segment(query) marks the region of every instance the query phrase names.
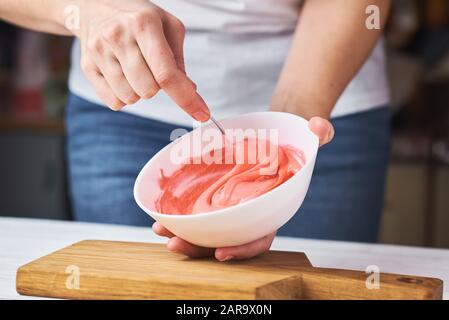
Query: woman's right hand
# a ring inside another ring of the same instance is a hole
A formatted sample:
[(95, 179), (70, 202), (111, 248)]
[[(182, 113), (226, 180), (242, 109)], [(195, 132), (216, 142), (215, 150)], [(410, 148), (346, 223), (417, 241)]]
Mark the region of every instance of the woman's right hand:
[(81, 41), (81, 63), (82, 69), (98, 95), (108, 107), (114, 110), (118, 110), (141, 99), (148, 99), (152, 97), (161, 89), (178, 105), (196, 120), (203, 122), (210, 118), (210, 113), (206, 104), (197, 91), (196, 86), (188, 77), (185, 72), (183, 53), (183, 47), (185, 32), (184, 26), (177, 18), (153, 4), (147, 0), (130, 0), (126, 1), (118, 0), (85, 0), (80, 2), (80, 30), (71, 30)]

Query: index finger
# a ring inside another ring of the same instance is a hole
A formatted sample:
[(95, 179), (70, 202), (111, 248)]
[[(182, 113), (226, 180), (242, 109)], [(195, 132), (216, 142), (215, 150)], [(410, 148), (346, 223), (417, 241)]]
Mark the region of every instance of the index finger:
[(210, 119), (210, 111), (203, 99), (198, 93), (195, 85), (187, 76), (183, 71), (178, 68), (177, 64), (172, 51), (165, 37), (162, 22), (158, 23), (149, 23), (142, 25), (141, 31), (136, 33), (136, 39), (140, 49), (147, 63), (151, 70), (156, 81), (161, 89), (163, 89), (172, 100), (196, 120), (204, 122)]

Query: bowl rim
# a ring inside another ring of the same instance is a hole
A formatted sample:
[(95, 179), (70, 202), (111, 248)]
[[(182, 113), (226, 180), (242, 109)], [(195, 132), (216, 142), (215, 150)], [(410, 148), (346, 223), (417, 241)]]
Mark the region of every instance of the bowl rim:
[[(319, 146), (319, 138), (309, 129), (312, 134), (312, 142), (315, 147), (311, 158), (306, 160), (306, 164), (288, 180), (258, 197), (224, 208), (201, 213), (189, 214), (169, 214), (156, 212), (147, 208), (139, 198), (138, 195), (137, 189), (141, 182), (143, 174), (157, 156), (165, 151), (170, 148), (172, 144), (176, 142), (176, 140), (173, 141), (159, 151), (150, 159), (147, 162), (140, 171), (135, 181), (133, 191), (134, 198), (139, 207), (146, 213), (151, 216), (155, 216), (166, 220), (181, 219), (200, 219), (208, 217), (230, 213), (229, 210), (239, 209), (245, 206), (251, 205), (255, 201), (265, 197), (275, 191), (283, 188), (292, 183), (292, 180), (296, 177), (306, 168), (307, 168), (313, 164), (310, 163), (315, 162)], [(293, 114), (284, 112), (272, 111), (265, 111), (261, 112), (254, 112), (226, 118), (221, 120), (230, 120), (237, 117), (257, 115), (269, 113), (271, 115), (274, 113), (284, 116), (296, 117), (300, 121), (306, 124), (308, 129), (308, 121), (300, 116)], [(197, 127), (185, 134), (190, 134), (200, 127)], [(211, 126), (214, 124), (208, 124), (205, 126)]]

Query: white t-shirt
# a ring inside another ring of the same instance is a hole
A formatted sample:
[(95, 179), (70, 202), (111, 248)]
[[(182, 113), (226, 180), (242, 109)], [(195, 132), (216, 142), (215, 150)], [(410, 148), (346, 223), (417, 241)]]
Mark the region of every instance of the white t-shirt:
[[(245, 113), (267, 110), (275, 87), (292, 40), (293, 33), (297, 23), (301, 1), (296, 0), (157, 0), (153, 2), (177, 17), (185, 24), (187, 31), (184, 49), (187, 73), (198, 86), (198, 90), (210, 108), (213, 115), (218, 119)], [(363, 111), (386, 105), (389, 101), (389, 94), (385, 72), (385, 57), (381, 39), (362, 68), (343, 93), (332, 112), (333, 117), (341, 116)], [(192, 119), (171, 101), (165, 93), (161, 91), (150, 100), (142, 100), (131, 106), (127, 106), (123, 110), (137, 115), (171, 123), (192, 126)], [(90, 84), (84, 76), (80, 67), (80, 50), (79, 41), (75, 40), (72, 52), (72, 65), (69, 82), (70, 91), (94, 103), (102, 104)], [(298, 77), (302, 76), (299, 69)]]

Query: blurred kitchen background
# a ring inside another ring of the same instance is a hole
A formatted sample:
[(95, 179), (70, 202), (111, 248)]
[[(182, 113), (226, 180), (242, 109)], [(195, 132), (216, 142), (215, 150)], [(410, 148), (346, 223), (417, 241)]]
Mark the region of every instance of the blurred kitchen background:
[[(386, 195), (386, 204), (379, 241), (385, 243), (440, 247), (449, 247), (449, 0), (394, 0), (386, 35), (393, 108), (393, 140)], [(67, 89), (66, 85), (69, 63), (70, 39), (26, 31), (0, 22), (0, 216), (27, 217), (71, 220), (66, 184), (64, 150), (64, 127), (63, 116)]]

